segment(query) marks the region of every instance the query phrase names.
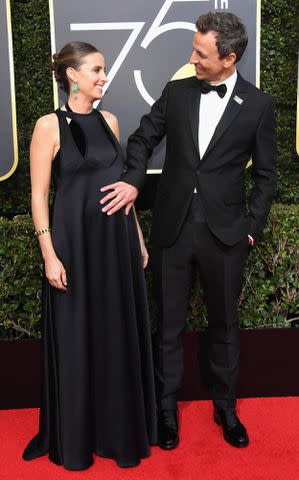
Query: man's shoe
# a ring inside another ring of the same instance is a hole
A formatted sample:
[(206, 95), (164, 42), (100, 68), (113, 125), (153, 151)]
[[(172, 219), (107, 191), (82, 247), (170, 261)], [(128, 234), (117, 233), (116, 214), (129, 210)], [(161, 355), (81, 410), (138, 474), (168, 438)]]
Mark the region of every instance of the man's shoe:
[(161, 449), (169, 450), (173, 449), (177, 447), (179, 442), (178, 429), (178, 421), (177, 410), (160, 410), (158, 414), (158, 444)]
[(230, 444), (235, 447), (240, 448), (244, 448), (248, 446), (249, 442), (248, 434), (244, 425), (240, 421), (236, 414), (235, 410), (230, 409), (230, 410), (219, 409), (215, 407), (214, 410), (214, 421), (222, 427), (224, 439)]

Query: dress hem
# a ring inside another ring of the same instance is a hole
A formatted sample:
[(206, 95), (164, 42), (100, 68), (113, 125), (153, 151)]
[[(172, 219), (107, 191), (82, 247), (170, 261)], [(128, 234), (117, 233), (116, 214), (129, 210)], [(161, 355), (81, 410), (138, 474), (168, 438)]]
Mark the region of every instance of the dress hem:
[[(141, 460), (148, 458), (152, 454), (149, 452), (133, 459), (127, 459), (123, 457), (114, 457), (106, 455), (102, 452), (96, 450), (92, 453), (96, 456), (100, 458), (114, 460), (119, 467), (122, 468), (122, 464), (133, 464), (128, 466), (129, 468), (137, 466)], [(89, 468), (94, 464), (94, 460), (87, 464), (83, 466), (73, 466), (65, 464), (64, 463), (54, 459), (48, 452), (44, 452), (35, 455), (30, 458), (23, 455), (22, 458), (26, 461), (30, 461), (48, 454), (48, 459), (53, 463), (58, 466), (62, 466), (65, 470), (78, 471), (85, 470)], [(154, 445), (156, 444), (150, 444), (149, 448)]]

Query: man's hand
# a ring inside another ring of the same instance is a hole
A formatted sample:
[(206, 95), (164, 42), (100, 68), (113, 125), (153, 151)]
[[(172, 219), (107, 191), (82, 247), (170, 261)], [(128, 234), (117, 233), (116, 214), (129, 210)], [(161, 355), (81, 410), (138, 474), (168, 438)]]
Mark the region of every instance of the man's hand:
[(248, 233), (248, 244), (252, 247), (254, 244), (254, 238), (250, 235)]
[(118, 181), (118, 182), (105, 186), (100, 189), (101, 193), (110, 190), (114, 190), (107, 194), (100, 202), (101, 206), (110, 200), (112, 200), (102, 208), (102, 212), (107, 213), (107, 215), (111, 215), (119, 210), (126, 205), (125, 214), (128, 215), (131, 208), (138, 195), (138, 189), (132, 185), (122, 181)]

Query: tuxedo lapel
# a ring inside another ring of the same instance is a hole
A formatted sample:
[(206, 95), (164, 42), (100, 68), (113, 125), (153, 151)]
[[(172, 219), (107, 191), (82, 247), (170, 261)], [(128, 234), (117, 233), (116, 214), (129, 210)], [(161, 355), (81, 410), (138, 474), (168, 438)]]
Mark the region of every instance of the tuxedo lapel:
[(197, 151), (199, 156), (198, 132), (199, 124), (199, 110), (201, 93), (198, 87), (198, 83), (197, 79), (193, 79), (197, 81), (195, 81), (191, 88), (190, 87), (188, 92), (189, 108), (189, 115), (190, 125), (192, 133), (192, 137)]
[(248, 95), (246, 83), (239, 73), (238, 76), (235, 87), (229, 100), (225, 110), (217, 126), (210, 142), (202, 158), (202, 161), (207, 156), (214, 146), (220, 139), (231, 123), (236, 117), (239, 113), (243, 107)]

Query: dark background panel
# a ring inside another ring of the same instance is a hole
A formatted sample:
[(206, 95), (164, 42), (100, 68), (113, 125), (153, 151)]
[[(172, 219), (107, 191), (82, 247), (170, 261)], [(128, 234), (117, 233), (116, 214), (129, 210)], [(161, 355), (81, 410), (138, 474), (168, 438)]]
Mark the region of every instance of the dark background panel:
[[(125, 5), (116, 0), (105, 2), (105, 9), (101, 8), (99, 0), (88, 0), (80, 2), (53, 0), (54, 10), (55, 38), (56, 50), (60, 49), (65, 43), (74, 40), (86, 41), (95, 45), (102, 51), (106, 59), (108, 73), (130, 33), (130, 30), (121, 30), (117, 26), (117, 22), (144, 22), (142, 29), (120, 68), (111, 83), (109, 90), (102, 100), (100, 108), (113, 112), (118, 116), (121, 129), (122, 145), (125, 146), (128, 135), (134, 131), (139, 123), (140, 117), (150, 109), (149, 105), (138, 91), (134, 78), (134, 70), (140, 70), (144, 86), (152, 98), (156, 100), (160, 95), (164, 86), (180, 68), (188, 62), (192, 51), (192, 41), (194, 32), (180, 28), (160, 34), (144, 49), (141, 44), (158, 14), (164, 6), (169, 4), (170, 8), (162, 21), (161, 25), (172, 22), (190, 22), (193, 26), (199, 15), (212, 11), (231, 11), (241, 17), (247, 27), (249, 35), (249, 45), (238, 67), (241, 73), (250, 81), (255, 84), (256, 80), (256, 35), (260, 33), (256, 29), (257, 0), (231, 0), (223, 1), (219, 0), (177, 1), (153, 0), (149, 3), (138, 0), (126, 0)], [(115, 31), (71, 31), (70, 25), (74, 23), (108, 23), (116, 23)], [(161, 169), (164, 161), (164, 144), (154, 152), (149, 165), (150, 169)], [(65, 98), (62, 93), (60, 100), (62, 104)]]
[(0, 178), (8, 174), (14, 165), (15, 160), (14, 155), (13, 132), (12, 119), (11, 96), (10, 68), (8, 48), (7, 17), (6, 2), (1, 0), (0, 5), (0, 59), (1, 71), (0, 94)]

